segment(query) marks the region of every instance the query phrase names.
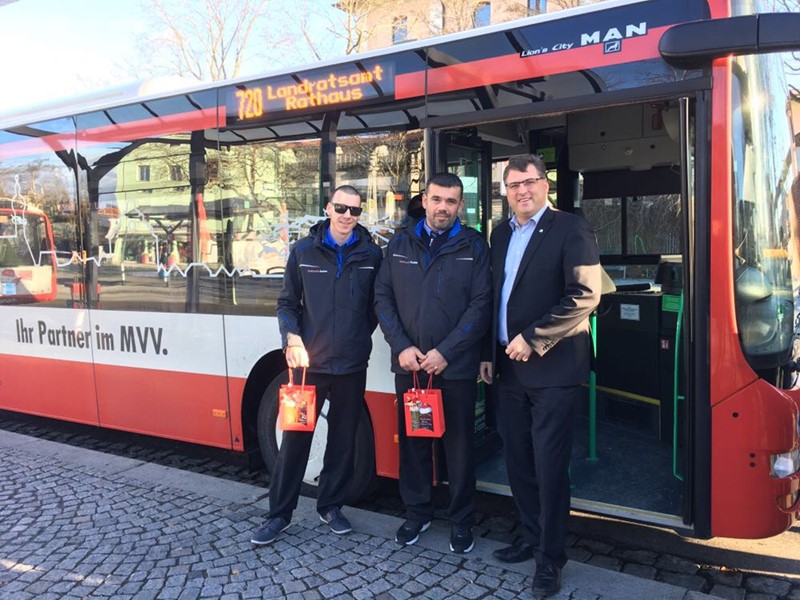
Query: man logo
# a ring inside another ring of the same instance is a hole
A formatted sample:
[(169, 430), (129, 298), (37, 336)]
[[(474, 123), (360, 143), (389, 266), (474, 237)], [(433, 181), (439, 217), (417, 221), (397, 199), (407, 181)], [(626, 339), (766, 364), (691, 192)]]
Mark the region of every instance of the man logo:
[(609, 41), (604, 44), (604, 54), (615, 53), (621, 51), (621, 40), (615, 40), (613, 41)]

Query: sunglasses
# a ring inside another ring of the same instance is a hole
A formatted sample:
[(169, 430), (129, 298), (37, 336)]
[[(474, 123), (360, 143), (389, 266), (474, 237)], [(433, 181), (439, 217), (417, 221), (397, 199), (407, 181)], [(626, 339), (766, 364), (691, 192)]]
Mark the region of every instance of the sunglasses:
[(337, 203), (332, 203), (334, 211), (338, 214), (345, 214), (349, 210), (351, 216), (356, 217), (360, 216), (363, 211), (362, 207), (355, 207), (343, 204)]

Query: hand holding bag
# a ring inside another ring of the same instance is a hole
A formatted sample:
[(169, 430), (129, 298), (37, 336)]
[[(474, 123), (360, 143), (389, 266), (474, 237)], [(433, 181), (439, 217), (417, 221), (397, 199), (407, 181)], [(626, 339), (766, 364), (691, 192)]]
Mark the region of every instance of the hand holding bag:
[(300, 386), (295, 385), (293, 379), (293, 371), (290, 367), (289, 372), (289, 383), (281, 386), (279, 392), (279, 410), (278, 421), (281, 431), (314, 431), (316, 418), (316, 391), (314, 386), (305, 386), (306, 368), (303, 368), (302, 380)]
[(410, 437), (442, 437), (445, 431), (444, 413), (441, 390), (432, 388), (432, 376), (429, 376), (427, 389), (420, 389), (418, 374), (412, 371), (413, 381), (413, 387), (404, 394), (404, 399), (406, 434)]

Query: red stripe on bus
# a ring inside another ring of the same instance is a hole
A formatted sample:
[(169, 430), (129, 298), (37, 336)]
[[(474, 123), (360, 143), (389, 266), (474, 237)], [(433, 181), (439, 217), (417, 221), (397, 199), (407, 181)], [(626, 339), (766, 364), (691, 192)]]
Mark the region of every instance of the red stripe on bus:
[(226, 378), (222, 376), (95, 364), (100, 426), (231, 449), (230, 413), (226, 383)]
[(91, 363), (0, 354), (0, 362), (4, 366), (0, 375), (0, 408), (14, 411), (94, 425), (98, 424), (93, 375), (93, 368)]
[[(216, 128), (218, 107), (211, 108), (160, 117), (156, 117), (78, 131), (77, 136), (78, 141), (82, 146), (113, 142), (124, 142), (159, 135), (167, 135), (211, 128)], [(75, 133), (61, 133), (41, 136), (0, 144), (0, 159), (5, 159), (23, 156), (48, 153), (52, 151), (68, 151), (75, 148)]]
[[(658, 43), (663, 33), (669, 26), (651, 29), (647, 35), (621, 40), (622, 51), (605, 54), (601, 43), (569, 50), (541, 54), (524, 58), (517, 54), (508, 55), (431, 69), (428, 72), (427, 94), (431, 95), (518, 80), (639, 61), (659, 57)], [(426, 92), (424, 70), (396, 76), (395, 81), (395, 98), (402, 99), (424, 96)]]

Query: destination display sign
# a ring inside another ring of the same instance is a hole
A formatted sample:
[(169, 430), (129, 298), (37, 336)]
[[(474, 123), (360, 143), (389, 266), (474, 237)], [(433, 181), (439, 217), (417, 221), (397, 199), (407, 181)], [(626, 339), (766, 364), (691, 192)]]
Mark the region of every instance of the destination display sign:
[(391, 64), (377, 63), (369, 65), (355, 64), (343, 65), (329, 71), (320, 70), (281, 76), (248, 84), (238, 85), (232, 88), (226, 100), (227, 120), (239, 122), (268, 118), (270, 114), (305, 111), (326, 107), (350, 105), (370, 99), (393, 97), (394, 87), (394, 71)]

